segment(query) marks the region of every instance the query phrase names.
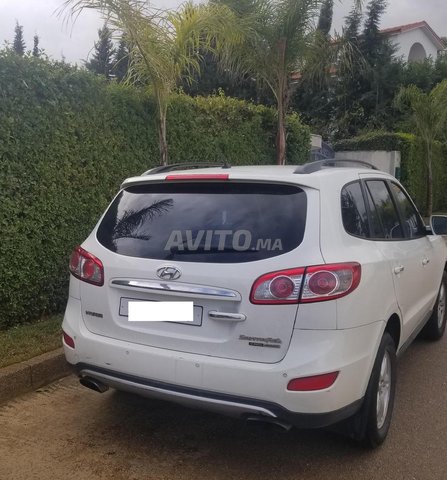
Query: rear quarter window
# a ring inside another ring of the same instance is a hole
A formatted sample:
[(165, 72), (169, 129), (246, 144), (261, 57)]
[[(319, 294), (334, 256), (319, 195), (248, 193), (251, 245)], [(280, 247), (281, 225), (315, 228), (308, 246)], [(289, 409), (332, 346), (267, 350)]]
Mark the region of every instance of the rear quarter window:
[(346, 231), (351, 235), (363, 238), (369, 238), (369, 233), (368, 218), (367, 211), (360, 183), (359, 181), (347, 185), (342, 189), (341, 196), (341, 204), (343, 224)]
[(98, 241), (105, 247), (118, 254), (135, 257), (192, 262), (231, 263), (256, 261), (284, 254), (298, 247), (303, 240), (306, 222), (307, 194), (299, 187), (279, 184), (229, 183), (180, 184), (170, 183), (151, 184), (130, 187), (120, 192), (109, 208), (98, 228), (97, 235)]

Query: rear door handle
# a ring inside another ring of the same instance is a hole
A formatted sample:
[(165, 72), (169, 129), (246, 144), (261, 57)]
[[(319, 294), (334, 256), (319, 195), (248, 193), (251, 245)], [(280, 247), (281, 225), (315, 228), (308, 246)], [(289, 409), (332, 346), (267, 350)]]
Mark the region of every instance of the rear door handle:
[(241, 322), (246, 320), (246, 315), (237, 313), (233, 313), (214, 311), (210, 311), (208, 314), (210, 318), (217, 320), (227, 321), (232, 322)]
[(397, 275), (401, 273), (405, 270), (405, 267), (401, 265), (396, 267), (395, 267), (393, 271), (395, 272), (393, 273)]

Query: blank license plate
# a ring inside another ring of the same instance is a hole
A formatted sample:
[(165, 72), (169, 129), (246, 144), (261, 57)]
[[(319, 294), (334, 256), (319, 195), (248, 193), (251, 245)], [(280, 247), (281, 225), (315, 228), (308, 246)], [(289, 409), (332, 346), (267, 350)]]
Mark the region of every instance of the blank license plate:
[[(194, 305), (193, 312), (194, 315), (193, 322), (179, 322), (179, 324), (186, 325), (201, 326), (202, 323), (203, 307)], [(135, 302), (148, 301), (150, 300), (134, 299), (125, 297), (121, 297), (120, 302), (119, 315), (123, 317), (128, 317), (128, 307), (129, 301)], [(177, 323), (175, 322), (168, 322), (171, 323)]]

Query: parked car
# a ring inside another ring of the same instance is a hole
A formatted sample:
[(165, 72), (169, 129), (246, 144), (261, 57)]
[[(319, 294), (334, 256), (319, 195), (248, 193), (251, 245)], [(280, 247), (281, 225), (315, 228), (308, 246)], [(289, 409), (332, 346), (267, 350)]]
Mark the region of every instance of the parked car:
[[(160, 167), (138, 177), (127, 179), (89, 237), (71, 254), (69, 298), (63, 323), (63, 343), (67, 361), (74, 365), (82, 384), (101, 393), (110, 387), (256, 421), (311, 428), (343, 424), (353, 437), (375, 448), (384, 441), (390, 426), (396, 387), (396, 356), (404, 351), (418, 334), (435, 341), (442, 337), (446, 328), (447, 246), (425, 226), (409, 195), (395, 178), (359, 161), (319, 161), (300, 166), (213, 167), (179, 171), (177, 166)], [(193, 302), (193, 316), (189, 322), (135, 321), (129, 318), (129, 305), (139, 302)]]

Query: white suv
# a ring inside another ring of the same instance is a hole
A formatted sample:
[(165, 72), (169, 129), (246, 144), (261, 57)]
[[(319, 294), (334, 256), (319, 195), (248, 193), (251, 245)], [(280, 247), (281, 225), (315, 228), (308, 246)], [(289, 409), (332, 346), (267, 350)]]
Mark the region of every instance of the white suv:
[[(446, 327), (447, 248), (443, 240), (425, 227), (412, 201), (395, 178), (359, 162), (319, 161), (299, 167), (287, 166), (220, 167), (175, 171), (176, 166), (158, 168), (124, 182), (121, 189), (87, 240), (71, 254), (69, 299), (63, 323), (65, 356), (74, 365), (83, 385), (103, 393), (109, 387), (249, 419), (277, 423), (284, 426), (323, 427), (344, 421), (353, 437), (375, 447), (385, 440), (390, 424), (396, 383), (396, 354), (403, 352), (419, 332), (432, 339), (440, 339)], [(193, 301), (192, 322), (129, 322), (129, 303), (138, 302)]]

